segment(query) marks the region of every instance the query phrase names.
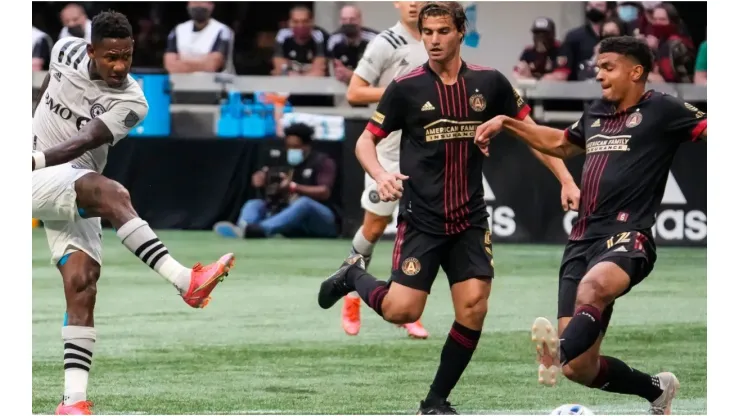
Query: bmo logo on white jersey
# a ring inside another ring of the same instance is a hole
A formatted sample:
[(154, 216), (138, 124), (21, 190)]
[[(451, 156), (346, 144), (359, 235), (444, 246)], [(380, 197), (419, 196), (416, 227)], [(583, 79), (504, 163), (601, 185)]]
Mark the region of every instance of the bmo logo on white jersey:
[(656, 216), (656, 223), (652, 229), (654, 236), (665, 240), (682, 241), (680, 240), (701, 241), (707, 238), (707, 217), (706, 213), (700, 210), (687, 210), (683, 208), (688, 204), (686, 199), (673, 174), (670, 172), (661, 204), (661, 207)]
[[(75, 118), (75, 123), (78, 130), (85, 126), (92, 118), (95, 118), (107, 111), (101, 103), (94, 103), (90, 109), (90, 118), (83, 116), (75, 117), (72, 110), (64, 106), (56, 100), (47, 92), (45, 95), (45, 104), (53, 114), (65, 120), (70, 120)], [(82, 97), (86, 100), (88, 99)]]

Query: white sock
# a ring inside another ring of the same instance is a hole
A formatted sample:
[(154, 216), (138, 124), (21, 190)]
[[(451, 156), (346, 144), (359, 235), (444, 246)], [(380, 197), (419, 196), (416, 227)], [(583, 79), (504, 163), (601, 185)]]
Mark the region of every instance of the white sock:
[(139, 218), (134, 218), (126, 223), (117, 230), (117, 234), (127, 248), (138, 257), (146, 264), (175, 286), (181, 293), (185, 293), (189, 289), (191, 274), (191, 269), (185, 267), (175, 260), (169, 253), (167, 249), (148, 225), (148, 223)]
[(86, 395), (88, 380), (96, 337), (96, 332), (95, 328), (78, 326), (64, 326), (62, 329), (62, 336), (64, 343), (64, 356), (63, 360), (64, 364), (65, 386), (63, 400), (65, 405), (67, 405), (87, 400)]
[(363, 233), (363, 227), (360, 227), (356, 233), (352, 241), (352, 245), (355, 252), (364, 256), (368, 257), (372, 255), (374, 249), (375, 243), (368, 241), (365, 237)]

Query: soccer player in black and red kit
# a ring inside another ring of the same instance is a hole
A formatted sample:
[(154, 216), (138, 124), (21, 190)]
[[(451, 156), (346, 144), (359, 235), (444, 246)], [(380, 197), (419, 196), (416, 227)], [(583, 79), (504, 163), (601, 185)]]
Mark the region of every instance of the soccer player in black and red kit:
[[(416, 321), (421, 314), (440, 266), (445, 270), (451, 289), (455, 315), (455, 320), (441, 354), (441, 361), (428, 395), (421, 403), (419, 411), (423, 414), (457, 414), (447, 399), (469, 362), (478, 343), (485, 318), (493, 273), (492, 245), (483, 193), (482, 176), (483, 156), (473, 143), (476, 127), (492, 117), (502, 114), (532, 123), (528, 116), (529, 108), (500, 72), (463, 62), (460, 57), (460, 45), (464, 36), (466, 19), (463, 8), (457, 2), (427, 3), (419, 13), (420, 32), (429, 56), (427, 63), (396, 79), (386, 89), (376, 111), (357, 144), (357, 156), (364, 168), (376, 181), (380, 198), (385, 201), (401, 198), (397, 236), (392, 258), (393, 268), (390, 281), (380, 280), (365, 272), (362, 255), (350, 256), (338, 271), (322, 283), (318, 298), (321, 307), (327, 309), (349, 292), (356, 290), (362, 299), (385, 320), (399, 324)], [(394, 130), (401, 130), (400, 173), (392, 174), (385, 171), (378, 162), (375, 143)], [(536, 156), (553, 171), (563, 185), (563, 193), (575, 210), (580, 194), (562, 160), (536, 152)]]
[(707, 139), (707, 118), (704, 112), (674, 97), (653, 91), (645, 91), (647, 77), (653, 66), (652, 52), (645, 43), (633, 37), (614, 37), (602, 41), (597, 59), (597, 79), (602, 87), (603, 99), (593, 103), (580, 120), (564, 131), (526, 124), (505, 116), (499, 116), (480, 126), (476, 135), (476, 143), (485, 153), (491, 137), (503, 130), (520, 138), (531, 146), (549, 155), (565, 158), (586, 151), (581, 184), (583, 194), (578, 218), (566, 247), (560, 271), (558, 317), (559, 337), (545, 318), (537, 318), (532, 328), (532, 339), (535, 343), (540, 361), (539, 382), (552, 386), (560, 369), (571, 381), (610, 392), (641, 396), (650, 402), (650, 414), (670, 414), (672, 402), (679, 384), (675, 375), (667, 372), (653, 376), (631, 368), (619, 359), (600, 355), (600, 345), (609, 323), (615, 300), (646, 278), (653, 268), (657, 255), (651, 230), (661, 201), (675, 152), (683, 142)]

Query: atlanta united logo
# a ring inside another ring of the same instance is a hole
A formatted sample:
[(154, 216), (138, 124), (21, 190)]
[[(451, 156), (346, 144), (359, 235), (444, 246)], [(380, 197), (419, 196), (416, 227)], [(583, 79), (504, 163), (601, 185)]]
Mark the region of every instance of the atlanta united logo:
[(625, 124), (626, 128), (633, 128), (639, 125), (641, 122), (643, 118), (641, 114), (642, 113), (636, 112), (629, 116)]
[(95, 118), (106, 112), (104, 106), (98, 103), (97, 103), (92, 106), (90, 110), (90, 114), (92, 118)]
[(415, 258), (411, 257), (406, 259), (405, 259), (402, 265), (402, 269), (403, 273), (409, 276), (413, 276), (419, 273), (421, 269), (420, 262)]
[(481, 112), (484, 111), (487, 105), (486, 101), (482, 94), (478, 93), (472, 95), (469, 100), (469, 104), (472, 109), (477, 112)]

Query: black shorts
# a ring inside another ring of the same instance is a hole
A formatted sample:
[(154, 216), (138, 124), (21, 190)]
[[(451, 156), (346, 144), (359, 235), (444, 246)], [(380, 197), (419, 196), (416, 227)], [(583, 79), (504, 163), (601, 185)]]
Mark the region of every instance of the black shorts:
[(456, 235), (442, 236), (427, 234), (417, 230), (407, 222), (399, 222), (392, 258), (393, 269), (390, 281), (415, 289), (422, 290), (429, 293), (440, 267), (445, 271), (450, 286), (474, 278), (493, 279), (493, 266), (492, 247), (490, 231), (478, 228), (470, 228)]
[[(611, 237), (586, 241), (569, 241), (565, 249), (560, 269), (559, 276), (558, 318), (572, 317), (575, 309), (576, 296), (579, 283), (589, 270), (600, 262), (608, 261), (617, 265), (625, 271), (630, 278), (630, 284), (628, 288), (620, 297), (629, 292), (631, 288), (643, 281), (653, 269), (657, 256), (655, 244), (649, 233), (634, 231), (630, 231), (617, 234)], [(602, 316), (605, 332), (612, 314), (614, 303), (606, 308)]]

